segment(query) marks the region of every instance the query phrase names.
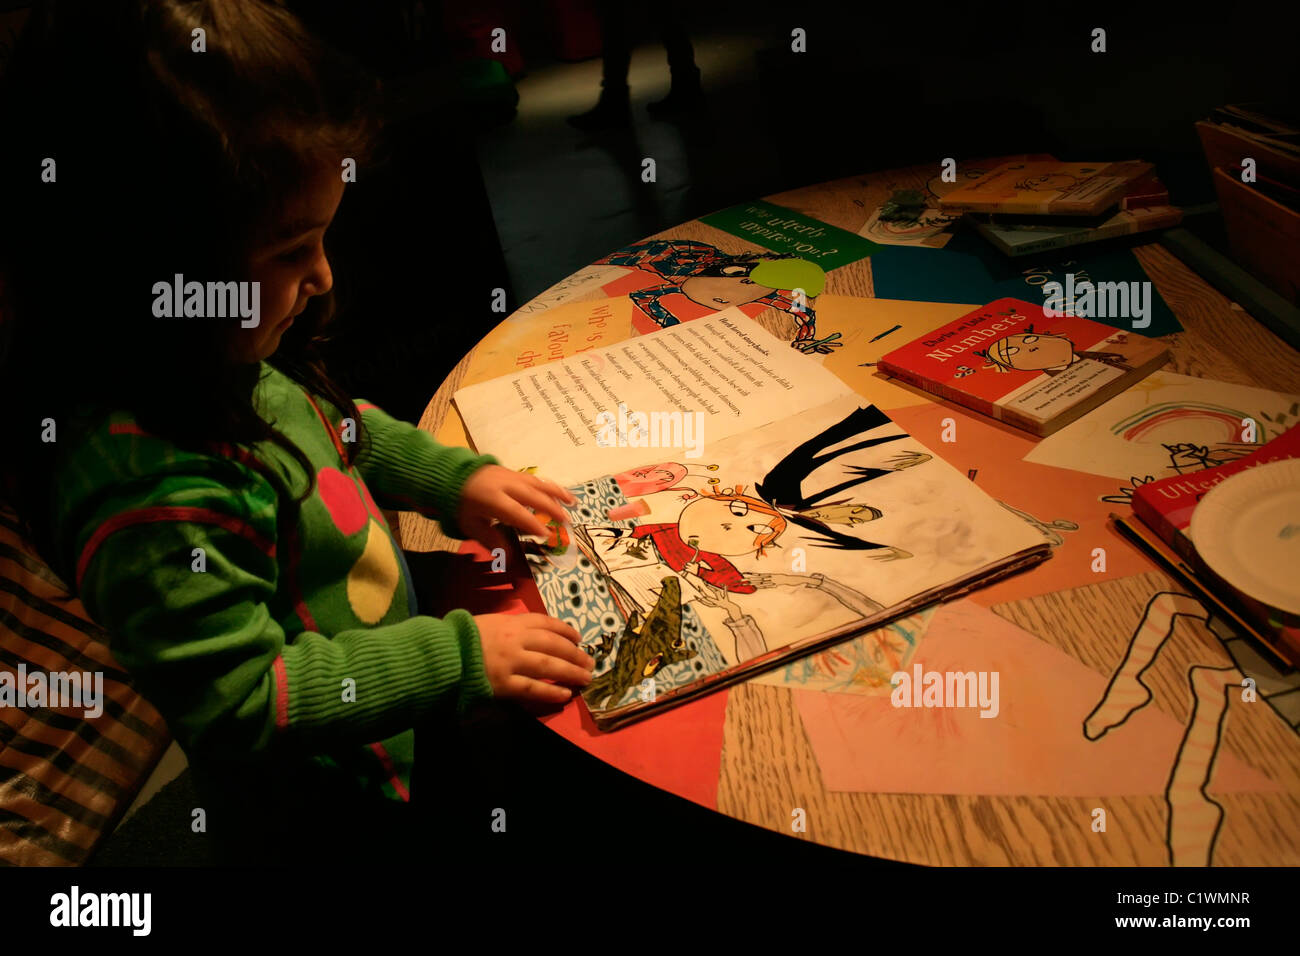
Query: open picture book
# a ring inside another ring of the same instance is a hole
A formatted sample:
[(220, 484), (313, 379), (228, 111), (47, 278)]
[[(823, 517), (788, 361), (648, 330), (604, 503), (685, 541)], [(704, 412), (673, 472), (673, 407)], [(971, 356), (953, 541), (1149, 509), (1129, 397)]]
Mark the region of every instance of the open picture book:
[(735, 308), (461, 389), (453, 398), (475, 446), (510, 466), (559, 482), (576, 496), (567, 527), (552, 521), (546, 539), (523, 538), (524, 553), (548, 613), (573, 625), (598, 666), (582, 695), (598, 727), (611, 729), (731, 684), (1045, 560), (1051, 549), (1041, 536), (811, 357), (795, 351)]

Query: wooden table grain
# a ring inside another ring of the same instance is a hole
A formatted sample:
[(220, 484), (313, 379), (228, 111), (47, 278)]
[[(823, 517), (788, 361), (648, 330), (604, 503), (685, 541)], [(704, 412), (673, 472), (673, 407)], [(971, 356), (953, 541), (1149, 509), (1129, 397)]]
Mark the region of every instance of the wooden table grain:
[[(1188, 842), (1169, 830), (1172, 796), (1106, 797), (981, 796), (832, 792), (825, 788), (790, 688), (749, 683), (728, 690), (716, 810), (776, 832), (859, 853), (929, 865), (1300, 865), (1300, 737), (1274, 708), (1243, 703), (1230, 694), (1219, 748), (1280, 785), (1280, 791), (1214, 795), (1223, 816), (1210, 850), (1194, 831)], [(1214, 289), (1155, 241), (1136, 247), (1138, 259), (1185, 329), (1164, 339), (1173, 353), (1169, 371), (1292, 393), (1300, 382), (1300, 355)], [(1182, 590), (1152, 562), (1145, 573), (996, 605), (991, 610), (1109, 678), (1124, 657), (1127, 641), (1153, 594)], [(1157, 708), (1185, 725), (1204, 679), (1242, 683), (1224, 643), (1201, 620), (1180, 615), (1161, 653), (1144, 676)], [(923, 188), (937, 168), (926, 166), (842, 179), (762, 198), (856, 233), (894, 188)], [(408, 551), (455, 550), (459, 543), (443, 535), (435, 521), (402, 512), (399, 535)], [(824, 294), (866, 297), (875, 295), (870, 257), (828, 272)], [(438, 389), (421, 417), (420, 428), (436, 434), (454, 411), (450, 401), (464, 377), (473, 353), (464, 357)], [(692, 220), (648, 238), (699, 238), (733, 254), (751, 249), (741, 240)], [(769, 308), (756, 319), (776, 336), (791, 340), (794, 326), (786, 314)], [(1107, 807), (1108, 827), (1103, 837), (1088, 825), (1097, 806)], [(806, 831), (791, 832), (792, 808), (805, 810)], [(605, 294), (596, 289), (572, 301), (598, 299)], [(1184, 808), (1189, 820), (1210, 807)], [(1188, 682), (1197, 667), (1202, 683)]]

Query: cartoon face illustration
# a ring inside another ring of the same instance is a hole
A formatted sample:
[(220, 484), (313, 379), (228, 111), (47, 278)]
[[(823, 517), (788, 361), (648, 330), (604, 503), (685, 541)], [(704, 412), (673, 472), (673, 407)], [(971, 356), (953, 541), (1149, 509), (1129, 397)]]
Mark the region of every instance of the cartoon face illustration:
[[(693, 477), (698, 480), (707, 476), (691, 472), (686, 465), (675, 462), (663, 462), (631, 469), (613, 476), (621, 492), (629, 499), (671, 489), (680, 489), (686, 494), (694, 496), (695, 492), (689, 487), (681, 487), (681, 483), (689, 477)], [(707, 471), (716, 471), (718, 467), (715, 463), (704, 466)], [(707, 477), (708, 484), (715, 485), (720, 481), (715, 477)]]
[(951, 182), (946, 181), (943, 173), (937, 174), (926, 182), (926, 191), (935, 198), (941, 198), (967, 183), (978, 179), (990, 171), (991, 167), (975, 166), (968, 166), (957, 171), (956, 179)]
[(804, 288), (806, 297), (818, 295), (824, 283), (824, 271), (817, 265), (796, 256), (763, 254), (756, 256), (719, 256), (709, 261), (697, 263), (692, 271), (681, 282), (680, 291), (693, 301), (717, 309), (749, 303), (795, 287)]
[(1003, 369), (1014, 369), (1026, 371), (1055, 369), (1069, 366), (1075, 359), (1073, 344), (1062, 336), (1046, 333), (1035, 333), (1031, 326), (1029, 331), (1004, 337), (991, 345), (986, 354), (990, 361)]
[(1072, 175), (1058, 173), (1027, 177), (1016, 183), (1016, 189), (1031, 191), (1055, 191), (1068, 189), (1082, 180)]
[(631, 498), (675, 487), (687, 474), (686, 467), (671, 461), (659, 464), (644, 466), (617, 474), (614, 479), (625, 497)]
[(842, 345), (839, 332), (817, 338), (815, 309), (812, 302), (825, 286), (826, 274), (820, 264), (790, 253), (748, 253), (732, 256), (707, 243), (682, 239), (664, 239), (632, 244), (601, 259), (595, 263), (625, 266), (650, 272), (665, 280), (661, 285), (636, 289), (628, 294), (637, 309), (661, 328), (678, 324), (684, 317), (671, 312), (673, 297), (680, 293), (696, 304), (715, 310), (756, 302), (788, 312), (799, 326), (792, 347), (808, 353), (828, 354)]
[(714, 308), (721, 308), (748, 303), (774, 292), (773, 288), (755, 283), (750, 276), (754, 263), (735, 263), (710, 271), (718, 274), (697, 275), (686, 279), (681, 286), (682, 293), (695, 302)]
[(722, 555), (761, 554), (764, 547), (772, 543), (785, 528), (785, 520), (768, 505), (760, 500), (743, 495), (719, 494), (696, 499), (683, 508), (678, 520), (678, 533), (682, 540), (692, 547)]

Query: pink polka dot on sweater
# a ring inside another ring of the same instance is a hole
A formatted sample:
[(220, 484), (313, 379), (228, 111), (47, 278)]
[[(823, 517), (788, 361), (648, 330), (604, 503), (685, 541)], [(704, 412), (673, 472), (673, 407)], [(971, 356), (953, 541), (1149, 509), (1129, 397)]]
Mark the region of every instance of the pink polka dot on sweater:
[(368, 517), (367, 507), (356, 484), (351, 478), (334, 468), (324, 467), (317, 474), (318, 487), (319, 493), (335, 525), (343, 535), (351, 535), (365, 527)]

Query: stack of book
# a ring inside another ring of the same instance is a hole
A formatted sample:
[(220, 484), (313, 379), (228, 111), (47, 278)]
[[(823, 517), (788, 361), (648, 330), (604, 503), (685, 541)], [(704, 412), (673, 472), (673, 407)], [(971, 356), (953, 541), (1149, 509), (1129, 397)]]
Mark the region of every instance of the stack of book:
[(1212, 175), (1234, 258), (1271, 288), (1293, 303), (1300, 302), (1300, 120), (1266, 104), (1226, 105), (1215, 110), (1210, 119), (1195, 123)]
[[(1195, 124), (1208, 154), (1216, 150), (1220, 144), (1226, 146), (1230, 165), (1238, 165), (1242, 156), (1262, 156), (1261, 165), (1275, 164), (1284, 168), (1300, 163), (1300, 122), (1278, 109), (1265, 104), (1226, 105), (1215, 109), (1209, 119)], [(1255, 147), (1243, 151), (1242, 145)]]
[(1265, 465), (1300, 458), (1300, 426), (1295, 426), (1245, 457), (1216, 467), (1143, 484), (1136, 489), (1132, 499), (1132, 516), (1114, 516), (1121, 529), (1145, 546), (1181, 577), (1211, 609), (1216, 609), (1239, 630), (1253, 636), (1291, 666), (1300, 665), (1300, 618), (1230, 583), (1209, 564), (1193, 540), (1191, 529), (1196, 511), (1207, 494), (1227, 480)]
[(988, 240), (1007, 256), (1017, 257), (1177, 225), (1182, 219), (1182, 211), (1169, 204), (1169, 194), (1149, 163), (1134, 161), (1114, 163), (1067, 163), (1048, 159), (1007, 163), (941, 197), (939, 206), (946, 212), (960, 212)]
[(1048, 316), (1043, 305), (1006, 297), (964, 315), (884, 355), (876, 365), (880, 372), (1043, 438), (1048, 436), (1141, 380), (1169, 360), (1169, 349), (1158, 341), (1073, 315)]

